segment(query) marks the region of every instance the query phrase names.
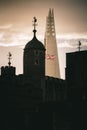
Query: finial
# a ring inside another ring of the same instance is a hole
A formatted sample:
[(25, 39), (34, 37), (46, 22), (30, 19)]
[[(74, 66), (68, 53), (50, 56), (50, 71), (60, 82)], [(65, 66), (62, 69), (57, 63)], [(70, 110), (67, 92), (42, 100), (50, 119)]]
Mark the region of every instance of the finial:
[(12, 55), (9, 51), (8, 56), (9, 63), (8, 61), (9, 68), (11, 65), (11, 61), (12, 57), (11, 59)]
[(52, 17), (54, 17), (54, 9), (52, 9)]
[(35, 16), (33, 19), (35, 19), (33, 21), (34, 31), (33, 29), (34, 35), (35, 37), (36, 34), (36, 29), (37, 23), (36, 25), (37, 20)]
[(49, 13), (48, 15), (50, 18), (51, 14), (51, 8), (49, 8)]
[(79, 52), (81, 47), (81, 42), (79, 40), (79, 47), (78, 45)]

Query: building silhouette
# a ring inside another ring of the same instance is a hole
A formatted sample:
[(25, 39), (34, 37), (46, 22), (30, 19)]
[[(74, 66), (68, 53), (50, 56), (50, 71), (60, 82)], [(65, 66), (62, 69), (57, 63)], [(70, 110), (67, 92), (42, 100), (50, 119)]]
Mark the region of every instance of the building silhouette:
[(87, 66), (86, 68), (87, 64), (87, 51), (76, 51), (78, 52), (68, 53), (66, 55), (66, 79), (67, 83), (69, 100), (76, 100), (74, 101), (79, 100), (86, 100), (87, 98)]
[(69, 126), (70, 124), (70, 129), (74, 130), (81, 129), (87, 129), (86, 121), (87, 111), (86, 112), (87, 106), (87, 51), (80, 51), (80, 48), (79, 51), (71, 53), (67, 53), (66, 56), (66, 76), (67, 92), (67, 101), (70, 105), (71, 104), (70, 113), (70, 117), (69, 118), (70, 122)]
[(0, 129), (7, 130), (36, 130), (34, 129), (43, 130), (45, 129), (50, 130), (68, 130), (87, 129), (86, 122), (85, 118), (87, 117), (87, 100), (86, 102), (87, 94), (87, 84), (86, 80), (87, 74), (87, 67), (86, 69), (87, 63), (87, 51), (82, 51), (71, 53), (67, 53), (66, 56), (66, 79), (64, 80), (61, 79), (48, 76), (45, 75), (45, 47), (36, 37), (36, 24), (37, 20), (34, 16), (34, 21), (33, 39), (25, 45), (24, 51), (23, 64), (23, 74), (17, 75), (15, 74), (16, 68), (12, 66), (11, 65), (11, 56), (10, 52), (9, 55), (8, 60), (9, 58), (8, 66), (3, 67), (2, 65), (1, 69), (0, 84), (1, 106), (1, 111), (0, 115), (1, 121)]
[(54, 13), (53, 9), (49, 9), (49, 11), (48, 15), (46, 19), (46, 29), (44, 41), (46, 49), (46, 75), (49, 76), (57, 78), (61, 78), (60, 73), (59, 61), (58, 57), (58, 53), (57, 44), (56, 37), (55, 24), (54, 17)]
[(45, 48), (43, 44), (44, 43), (41, 43), (38, 39), (37, 41), (36, 34), (36, 24), (35, 24), (37, 20), (36, 19), (34, 16), (34, 31), (33, 29), (34, 36), (32, 40), (26, 44), (25, 48), (24, 49), (24, 60), (23, 58), (24, 62), (23, 60), (24, 64), (23, 62), (24, 66), (24, 75), (25, 75), (29, 76), (33, 78), (33, 77), (37, 78), (36, 77), (40, 79), (44, 77), (45, 77)]
[(26, 130), (28, 129), (33, 130), (37, 128), (37, 129), (41, 129), (43, 130), (47, 128), (49, 130), (49, 129), (53, 129), (55, 126), (55, 110), (55, 106), (57, 106), (56, 102), (64, 101), (65, 99), (65, 81), (61, 79), (56, 78), (47, 76), (45, 76), (45, 47), (36, 37), (36, 24), (37, 20), (34, 16), (34, 21), (33, 39), (25, 45), (24, 51), (23, 62), (23, 74), (19, 75), (16, 75), (15, 70), (16, 72), (16, 67), (11, 66), (11, 54), (9, 53), (8, 61), (8, 66), (3, 67), (2, 65), (1, 70), (1, 74), (0, 78), (1, 90), (2, 104), (1, 103), (2, 113), (1, 119), (2, 117), (2, 122), (1, 129), (14, 129), (18, 130), (21, 129)]

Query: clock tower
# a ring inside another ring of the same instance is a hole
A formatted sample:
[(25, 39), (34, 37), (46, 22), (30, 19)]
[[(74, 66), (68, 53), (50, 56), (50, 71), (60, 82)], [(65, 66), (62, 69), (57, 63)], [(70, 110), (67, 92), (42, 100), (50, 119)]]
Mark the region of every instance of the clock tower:
[(58, 53), (57, 47), (56, 36), (55, 28), (54, 19), (54, 13), (52, 8), (51, 10), (50, 8), (49, 13), (46, 20), (46, 29), (44, 43), (45, 41), (46, 55), (46, 75), (51, 76), (56, 78), (60, 78), (60, 70), (59, 66)]

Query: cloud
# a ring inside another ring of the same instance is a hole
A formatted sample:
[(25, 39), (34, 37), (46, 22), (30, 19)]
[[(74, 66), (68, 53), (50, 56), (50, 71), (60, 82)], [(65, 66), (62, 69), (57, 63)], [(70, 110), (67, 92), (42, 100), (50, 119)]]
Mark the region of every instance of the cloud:
[(23, 32), (25, 33), (22, 32), (21, 34), (20, 29), (19, 30), (15, 30), (15, 28), (10, 29), (11, 27), (11, 25), (7, 25), (9, 26), (5, 26), (1, 27), (0, 25), (0, 28), (5, 29), (1, 31), (0, 29), (0, 46), (8, 47), (9, 46), (16, 46), (25, 45), (28, 41), (28, 40), (32, 38), (30, 37), (29, 37), (28, 33)]
[(61, 39), (63, 40), (58, 40), (57, 43), (58, 47), (61, 48), (78, 48), (79, 46), (79, 42), (80, 40), (81, 44), (82, 49), (83, 47), (87, 47), (87, 39)]
[(68, 47), (69, 48), (73, 48), (75, 47), (71, 45), (67, 42), (65, 41), (61, 43), (58, 43), (58, 47), (61, 48)]
[[(18, 26), (18, 27), (11, 24), (6, 25), (0, 26), (0, 46), (8, 47), (11, 46), (21, 46), (19, 47), (26, 45), (24, 44), (28, 44), (26, 43), (31, 40), (33, 36), (33, 33), (29, 33), (28, 27), (27, 26), (22, 28)], [(57, 37), (58, 47), (64, 48), (63, 47), (71, 48), (75, 48), (78, 47), (78, 43), (79, 39), (80, 39), (82, 43), (82, 46), (87, 46), (87, 40), (81, 40), (82, 39), (87, 39), (87, 35), (72, 33), (74, 34), (57, 34)], [(44, 36), (43, 38), (42, 33), (40, 34), (39, 35), (37, 31), (37, 37), (43, 44), (44, 42)]]
[(56, 35), (57, 39), (81, 39), (84, 38), (82, 39), (87, 39), (87, 34), (83, 34), (71, 33), (72, 34), (68, 33), (70, 34), (66, 33), (68, 34), (58, 34)]
[(0, 33), (0, 39), (2, 39), (4, 35), (4, 32)]
[(59, 48), (65, 48), (63, 47), (70, 48), (78, 48), (79, 44), (79, 40), (81, 43), (81, 45), (82, 47), (87, 46), (87, 35), (85, 34), (81, 34), (74, 33), (70, 34), (57, 34), (56, 38), (57, 36), (57, 43)]
[(8, 29), (12, 27), (12, 24), (8, 24), (10, 25), (0, 25), (0, 29)]

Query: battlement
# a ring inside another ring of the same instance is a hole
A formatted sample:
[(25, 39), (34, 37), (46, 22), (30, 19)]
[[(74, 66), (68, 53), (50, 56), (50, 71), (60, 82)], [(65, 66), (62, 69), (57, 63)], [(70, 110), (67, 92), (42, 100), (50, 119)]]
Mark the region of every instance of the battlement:
[(1, 76), (15, 76), (16, 68), (12, 66), (2, 66), (1, 69)]

